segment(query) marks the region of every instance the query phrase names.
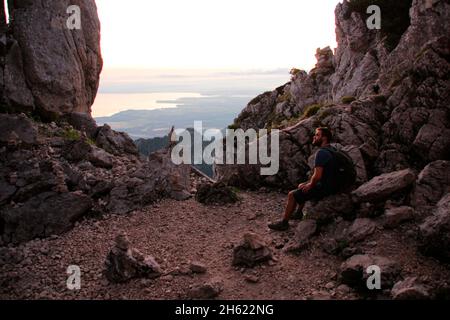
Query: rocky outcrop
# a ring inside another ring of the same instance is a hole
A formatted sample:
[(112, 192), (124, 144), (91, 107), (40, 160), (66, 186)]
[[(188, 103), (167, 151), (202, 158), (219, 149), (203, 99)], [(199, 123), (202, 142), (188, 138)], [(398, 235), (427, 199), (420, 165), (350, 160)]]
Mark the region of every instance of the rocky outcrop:
[[(9, 109), (25, 111), (34, 111), (44, 118), (49, 119), (72, 112), (78, 112), (89, 114), (98, 89), (99, 77), (102, 67), (102, 60), (100, 50), (100, 25), (94, 0), (58, 1), (17, 1), (9, 1), (10, 24), (8, 32), (1, 35), (5, 39), (2, 52), (3, 58), (3, 69), (2, 99)], [(77, 5), (81, 10), (80, 14), (81, 28), (70, 30), (66, 24), (71, 15), (67, 11), (70, 5)]]
[(342, 3), (337, 5), (335, 12), (336, 18), (336, 36), (338, 44), (335, 57), (336, 71), (331, 77), (332, 89), (331, 89), (333, 100), (338, 100), (346, 96), (360, 97), (365, 95), (374, 94), (373, 89), (379, 75), (380, 61), (387, 52), (380, 40), (380, 36), (368, 29), (363, 15), (357, 11), (352, 12), (347, 0)]
[(96, 137), (96, 144), (110, 153), (115, 155), (119, 155), (124, 153), (128, 153), (137, 155), (138, 151), (136, 146), (128, 135), (128, 134), (121, 132), (117, 132), (111, 129), (109, 125), (105, 124), (103, 127), (99, 128)]
[[(261, 177), (255, 168), (242, 165), (217, 166), (216, 173), (218, 180), (231, 184), (254, 188), (265, 186), (287, 189), (291, 189), (307, 179), (310, 169), (307, 162), (316, 151), (310, 145), (314, 129), (319, 126), (329, 126), (335, 135), (335, 141), (351, 151), (357, 164), (359, 184), (380, 175), (410, 168), (418, 172), (432, 161), (450, 160), (450, 121), (448, 105), (450, 88), (450, 63), (448, 59), (450, 38), (445, 30), (449, 29), (450, 4), (446, 1), (434, 1), (428, 6), (424, 0), (413, 0), (409, 11), (407, 1), (383, 3), (383, 19), (388, 20), (379, 31), (367, 29), (365, 8), (358, 8), (358, 3), (352, 4), (348, 1), (344, 1), (336, 7), (336, 31), (338, 46), (334, 55), (328, 48), (317, 51), (318, 65), (309, 73), (293, 69), (291, 82), (250, 102), (236, 120), (234, 126), (244, 128), (280, 128), (280, 170), (276, 176)], [(434, 202), (439, 200), (441, 186)], [(447, 176), (441, 167), (442, 176)], [(415, 197), (420, 199), (419, 190)]]
[(0, 157), (1, 161), (0, 172), (0, 235), (5, 243), (26, 241), (38, 237), (46, 237), (64, 232), (70, 229), (76, 221), (85, 217), (109, 212), (119, 214), (129, 212), (142, 207), (164, 197), (170, 197), (181, 200), (190, 197), (190, 166), (175, 166), (170, 159), (170, 150), (166, 149), (154, 154), (148, 159), (142, 159), (133, 153), (127, 153), (127, 140), (114, 143), (116, 155), (111, 154), (99, 146), (83, 132), (76, 130), (66, 122), (45, 124), (35, 122), (23, 114), (0, 114)]
[(93, 205), (92, 201), (88, 196), (81, 193), (66, 193), (60, 194), (53, 192), (46, 192), (34, 196), (20, 206), (13, 208), (4, 208), (0, 213), (0, 217), (3, 223), (3, 240), (7, 243), (18, 243), (31, 240), (35, 238), (41, 238), (59, 234), (70, 230), (74, 223), (89, 212)]

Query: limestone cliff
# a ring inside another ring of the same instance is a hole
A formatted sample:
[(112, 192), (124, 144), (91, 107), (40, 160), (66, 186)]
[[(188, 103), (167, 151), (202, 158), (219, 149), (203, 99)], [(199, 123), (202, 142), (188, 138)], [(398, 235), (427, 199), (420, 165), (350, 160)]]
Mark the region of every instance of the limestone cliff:
[[(100, 45), (100, 25), (94, 0), (57, 1), (43, 0), (36, 1), (20, 0), (8, 1), (9, 6), (10, 22), (8, 26), (5, 25), (5, 12), (1, 11), (0, 42), (1, 66), (0, 95), (2, 107), (9, 110), (33, 112), (44, 119), (53, 119), (58, 116), (74, 112), (89, 114), (97, 92), (102, 64)], [(77, 5), (80, 9), (81, 29), (68, 30), (67, 21), (71, 15), (66, 11), (70, 5)]]
[[(243, 186), (254, 187), (265, 185), (287, 188), (292, 188), (305, 179), (310, 169), (308, 160), (314, 151), (310, 144), (314, 128), (318, 126), (330, 126), (335, 133), (336, 142), (353, 150), (354, 158), (369, 179), (379, 174), (410, 167), (419, 170), (432, 161), (450, 159), (450, 111), (449, 106), (450, 96), (450, 37), (450, 4), (449, 0), (433, 1), (417, 0), (400, 2), (409, 5), (401, 12), (396, 11), (396, 16), (406, 15), (407, 19), (395, 29), (391, 21), (382, 20), (382, 29), (378, 31), (368, 29), (365, 21), (368, 15), (355, 9), (355, 4), (363, 1), (344, 1), (336, 6), (336, 34), (338, 46), (334, 53), (330, 48), (318, 49), (316, 55), (318, 61), (316, 67), (308, 73), (300, 70), (293, 70), (293, 80), (271, 92), (267, 92), (252, 100), (236, 119), (233, 127), (247, 128), (282, 128), (280, 143), (280, 173), (271, 177), (261, 177), (257, 168), (250, 166), (217, 166), (216, 173), (219, 180)], [(390, 8), (382, 7), (382, 12), (387, 13)], [(383, 29), (384, 24), (389, 27), (388, 32)]]

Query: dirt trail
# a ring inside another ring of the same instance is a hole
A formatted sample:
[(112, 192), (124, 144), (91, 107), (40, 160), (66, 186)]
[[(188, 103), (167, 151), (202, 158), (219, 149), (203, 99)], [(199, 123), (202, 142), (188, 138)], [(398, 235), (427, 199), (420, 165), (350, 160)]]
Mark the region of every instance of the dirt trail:
[[(310, 248), (298, 255), (284, 253), (281, 247), (292, 238), (297, 222), (291, 223), (290, 231), (279, 233), (267, 229), (267, 223), (280, 217), (286, 196), (278, 193), (240, 192), (242, 202), (233, 205), (221, 206), (205, 206), (192, 199), (182, 202), (167, 200), (127, 215), (108, 215), (99, 220), (84, 220), (67, 234), (49, 239), (32, 241), (18, 248), (17, 264), (7, 264), (0, 266), (0, 299), (180, 299), (184, 299), (190, 287), (214, 279), (220, 279), (224, 285), (224, 290), (218, 298), (223, 299), (296, 299), (317, 298), (354, 299), (359, 297), (356, 293), (338, 289), (337, 272), (343, 259), (323, 252), (317, 240)], [(109, 284), (102, 273), (106, 256), (113, 245), (115, 236), (126, 231), (133, 246), (145, 254), (153, 255), (167, 274), (178, 268), (183, 274), (191, 261), (197, 261), (207, 265), (207, 273), (202, 275), (194, 274), (166, 275), (154, 280), (136, 279), (124, 284)], [(431, 259), (419, 257), (414, 246), (408, 245), (403, 234), (383, 231), (375, 234), (363, 248), (366, 253), (380, 254), (396, 259), (403, 267), (405, 275), (412, 274), (429, 277), (437, 276), (449, 279), (449, 271)], [(273, 250), (277, 261), (250, 269), (232, 267), (233, 246), (238, 244), (248, 230), (257, 233), (263, 237)], [(81, 291), (69, 291), (66, 286), (67, 275), (66, 270), (69, 265), (78, 265), (81, 269)], [(254, 275), (259, 279), (257, 283), (250, 283), (244, 279), (249, 275)]]

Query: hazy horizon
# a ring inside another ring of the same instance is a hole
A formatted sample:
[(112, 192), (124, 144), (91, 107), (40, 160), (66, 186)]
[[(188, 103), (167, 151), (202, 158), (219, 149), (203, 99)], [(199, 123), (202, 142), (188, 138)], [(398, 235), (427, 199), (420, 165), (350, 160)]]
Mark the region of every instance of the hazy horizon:
[[(183, 109), (162, 112), (168, 117), (164, 127), (169, 125), (170, 116), (185, 118), (194, 108), (199, 120), (210, 121), (220, 111), (222, 115), (213, 121), (215, 126), (226, 126), (256, 96), (266, 91), (270, 91), (290, 81), (289, 70), (294, 67), (306, 70), (313, 68), (316, 62), (315, 53), (317, 48), (336, 47), (334, 10), (339, 0), (324, 0), (317, 2), (290, 0), (271, 1), (259, 0), (213, 2), (206, 0), (183, 1), (179, 0), (164, 1), (160, 0), (129, 0), (125, 6), (120, 0), (96, 0), (101, 26), (101, 45), (104, 64), (97, 97), (92, 107), (93, 117), (114, 120), (113, 115), (128, 110), (160, 110), (172, 108)], [(147, 124), (140, 122), (138, 131), (132, 121), (117, 121), (112, 124), (113, 128), (146, 135), (157, 130), (151, 115), (162, 114), (157, 112), (146, 113)], [(185, 123), (183, 119), (173, 119), (172, 123)]]

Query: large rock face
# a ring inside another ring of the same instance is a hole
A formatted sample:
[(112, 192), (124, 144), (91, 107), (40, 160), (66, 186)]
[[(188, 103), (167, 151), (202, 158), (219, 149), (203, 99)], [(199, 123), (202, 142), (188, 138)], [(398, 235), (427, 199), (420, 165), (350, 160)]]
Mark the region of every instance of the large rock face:
[[(351, 3), (344, 1), (336, 7), (336, 30), (338, 46), (334, 53), (328, 48), (317, 51), (317, 66), (309, 73), (299, 70), (294, 71), (291, 82), (252, 100), (235, 121), (234, 126), (244, 129), (253, 128), (280, 128), (280, 170), (275, 176), (261, 177), (255, 167), (240, 165), (216, 166), (217, 178), (226, 183), (252, 187), (271, 186), (279, 188), (294, 188), (306, 179), (310, 171), (308, 160), (316, 150), (310, 145), (315, 127), (330, 126), (335, 136), (335, 142), (352, 149), (352, 153), (358, 160), (358, 182), (362, 183), (379, 175), (411, 168), (419, 172), (431, 161), (450, 160), (450, 120), (448, 103), (450, 97), (450, 64), (448, 58), (450, 51), (450, 38), (447, 32), (450, 28), (450, 2), (441, 0), (437, 1), (414, 0), (409, 11), (410, 17), (408, 24), (389, 31), (388, 38), (399, 38), (387, 45), (384, 37), (389, 30), (374, 31), (367, 28), (365, 11), (351, 10)], [(404, 17), (408, 8), (397, 14)], [(389, 13), (385, 17), (393, 16)]]
[[(71, 1), (67, 0), (55, 1), (46, 0), (32, 1), (15, 0), (9, 2), (10, 19), (11, 19), (10, 31), (7, 35), (3, 34), (5, 41), (2, 52), (4, 56), (2, 69), (4, 74), (1, 92), (3, 100), (7, 106), (15, 110), (36, 110), (43, 118), (52, 118), (58, 115), (74, 112), (91, 113), (90, 108), (96, 96), (102, 64), (100, 49), (100, 25), (94, 0), (79, 0)], [(70, 5), (76, 5), (80, 8), (81, 29), (68, 30), (67, 21), (71, 15), (67, 11)]]

